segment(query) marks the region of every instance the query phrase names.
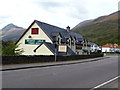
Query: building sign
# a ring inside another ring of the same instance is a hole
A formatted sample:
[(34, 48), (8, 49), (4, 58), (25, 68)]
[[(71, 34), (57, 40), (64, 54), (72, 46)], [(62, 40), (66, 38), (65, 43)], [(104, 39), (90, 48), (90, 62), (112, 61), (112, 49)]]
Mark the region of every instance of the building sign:
[(45, 40), (31, 40), (27, 39), (26, 41), (25, 39), (25, 44), (28, 44), (39, 45), (43, 42), (45, 42)]
[(58, 51), (61, 52), (67, 52), (67, 46), (65, 45), (59, 45)]

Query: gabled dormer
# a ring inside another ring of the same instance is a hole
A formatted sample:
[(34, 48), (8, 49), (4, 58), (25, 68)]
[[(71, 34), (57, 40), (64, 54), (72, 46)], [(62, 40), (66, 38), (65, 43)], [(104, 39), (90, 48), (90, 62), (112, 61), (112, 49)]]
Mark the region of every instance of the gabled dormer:
[(60, 33), (58, 32), (54, 32), (52, 33), (51, 33), (53, 37), (53, 44), (61, 45), (62, 43), (62, 37)]

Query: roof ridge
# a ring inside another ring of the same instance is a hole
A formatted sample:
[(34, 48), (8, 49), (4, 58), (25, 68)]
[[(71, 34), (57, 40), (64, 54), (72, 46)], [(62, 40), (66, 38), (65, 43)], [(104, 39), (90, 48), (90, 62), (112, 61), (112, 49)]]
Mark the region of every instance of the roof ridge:
[(61, 29), (66, 30), (66, 29), (60, 27), (47, 23), (36, 20), (34, 21), (37, 22), (38, 22), (42, 24), (42, 23), (45, 24), (50, 25), (57, 28)]

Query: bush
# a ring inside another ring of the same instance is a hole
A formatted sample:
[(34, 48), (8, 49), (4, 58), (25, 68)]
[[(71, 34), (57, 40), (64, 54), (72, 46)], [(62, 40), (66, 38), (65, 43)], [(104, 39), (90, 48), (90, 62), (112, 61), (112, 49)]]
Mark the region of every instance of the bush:
[(2, 55), (19, 55), (24, 51), (20, 49), (15, 49), (19, 46), (14, 44), (16, 43), (12, 41), (2, 41), (2, 48), (1, 46), (2, 50)]

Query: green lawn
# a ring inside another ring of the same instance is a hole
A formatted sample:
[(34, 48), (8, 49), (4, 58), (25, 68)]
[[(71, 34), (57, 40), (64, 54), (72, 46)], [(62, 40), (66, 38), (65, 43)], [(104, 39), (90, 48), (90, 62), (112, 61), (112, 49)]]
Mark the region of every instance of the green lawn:
[(109, 56), (120, 55), (115, 53), (116, 54), (107, 54), (109, 53), (103, 55)]

